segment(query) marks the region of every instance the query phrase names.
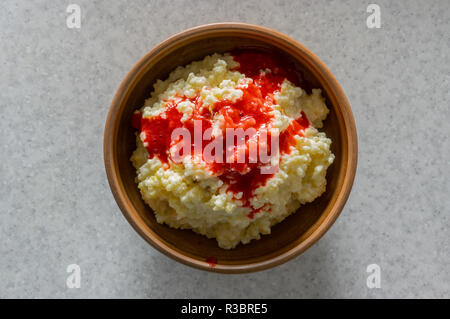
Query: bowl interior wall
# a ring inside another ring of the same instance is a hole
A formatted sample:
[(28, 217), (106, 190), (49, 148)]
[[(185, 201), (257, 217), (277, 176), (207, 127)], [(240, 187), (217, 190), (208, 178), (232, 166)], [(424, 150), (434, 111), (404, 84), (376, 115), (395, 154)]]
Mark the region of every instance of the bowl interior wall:
[[(196, 60), (201, 60), (204, 56), (217, 52), (226, 52), (236, 48), (256, 47), (279, 51), (275, 44), (270, 46), (267, 42), (249, 37), (223, 36), (211, 38), (199, 38), (176, 48), (169, 54), (162, 54), (161, 58), (143, 69), (134, 87), (122, 103), (123, 111), (118, 129), (117, 146), (117, 155), (119, 166), (119, 171), (128, 196), (134, 204), (144, 227), (147, 227), (169, 246), (178, 251), (193, 258), (204, 261), (208, 257), (214, 256), (218, 259), (219, 263), (231, 265), (237, 263), (242, 264), (242, 260), (253, 262), (269, 258), (274, 255), (278, 255), (288, 250), (307, 238), (308, 233), (314, 230), (325, 216), (323, 212), (332, 199), (334, 189), (338, 186), (339, 174), (342, 161), (340, 154), (343, 153), (343, 138), (342, 133), (339, 129), (337, 113), (328, 96), (328, 92), (323, 92), (327, 100), (327, 104), (330, 111), (322, 129), (332, 140), (332, 151), (336, 156), (335, 161), (327, 171), (327, 190), (322, 196), (313, 202), (303, 206), (294, 214), (272, 228), (272, 234), (262, 236), (261, 240), (254, 241), (246, 245), (241, 245), (231, 250), (220, 249), (214, 239), (208, 239), (189, 230), (177, 230), (157, 223), (152, 210), (143, 202), (135, 181), (136, 173), (129, 159), (135, 147), (135, 133), (131, 125), (131, 116), (134, 111), (142, 106), (144, 102), (151, 94), (153, 85), (157, 79), (166, 79), (168, 75), (176, 66), (184, 65)], [(286, 58), (292, 61), (298, 69), (302, 71), (307, 81), (315, 88), (323, 88), (318, 79), (297, 60), (285, 54)]]

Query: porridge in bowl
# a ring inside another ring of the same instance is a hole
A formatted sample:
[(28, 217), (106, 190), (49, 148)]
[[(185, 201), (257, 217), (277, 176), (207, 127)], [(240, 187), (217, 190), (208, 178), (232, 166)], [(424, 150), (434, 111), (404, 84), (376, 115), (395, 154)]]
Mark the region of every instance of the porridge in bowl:
[(244, 50), (223, 54), (214, 54), (185, 66), (176, 68), (165, 81), (158, 80), (150, 97), (140, 109), (134, 113), (132, 124), (138, 131), (136, 138), (137, 147), (130, 159), (137, 171), (136, 181), (143, 199), (152, 209), (158, 222), (175, 228), (190, 229), (209, 238), (215, 238), (221, 248), (230, 249), (241, 243), (246, 244), (264, 234), (270, 234), (270, 228), (296, 211), (302, 205), (313, 201), (326, 190), (326, 170), (335, 158), (330, 149), (331, 140), (319, 130), (329, 111), (320, 89), (306, 90), (298, 80), (294, 71), (275, 55), (263, 51)]

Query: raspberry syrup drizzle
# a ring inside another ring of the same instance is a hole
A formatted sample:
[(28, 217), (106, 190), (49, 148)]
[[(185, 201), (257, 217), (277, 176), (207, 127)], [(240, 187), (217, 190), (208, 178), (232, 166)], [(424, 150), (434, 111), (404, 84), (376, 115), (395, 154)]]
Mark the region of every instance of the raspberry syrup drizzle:
[[(223, 100), (216, 102), (211, 109), (203, 106), (200, 98), (177, 97), (166, 101), (166, 108), (162, 113), (151, 118), (144, 118), (137, 112), (133, 114), (132, 125), (143, 134), (143, 141), (148, 152), (150, 158), (157, 157), (164, 163), (170, 165), (170, 157), (169, 150), (173, 142), (171, 139), (172, 131), (177, 128), (187, 128), (191, 134), (191, 151), (194, 151), (194, 120), (200, 120), (202, 124), (202, 135), (207, 129), (212, 127), (213, 117), (218, 113), (224, 116), (223, 137), (227, 128), (239, 128), (246, 129), (251, 127), (257, 130), (269, 127), (273, 118), (271, 106), (276, 103), (274, 95), (279, 91), (284, 80), (287, 79), (294, 83), (298, 83), (292, 70), (286, 67), (282, 60), (275, 55), (265, 52), (250, 50), (233, 52), (234, 60), (240, 64), (235, 70), (245, 74), (246, 78), (251, 78), (253, 81), (237, 87), (243, 91), (243, 96), (235, 101)], [(243, 206), (250, 208), (249, 218), (253, 218), (255, 214), (260, 212), (267, 207), (254, 208), (250, 202), (255, 189), (265, 184), (274, 174), (261, 174), (261, 168), (264, 164), (259, 161), (251, 164), (248, 160), (248, 140), (246, 140), (246, 163), (227, 163), (224, 158), (222, 163), (207, 163), (208, 169), (225, 183), (228, 192), (232, 193), (234, 198), (240, 200)], [(280, 155), (290, 153), (291, 147), (296, 145), (295, 135), (303, 135), (303, 130), (310, 126), (306, 115), (302, 112), (300, 118), (292, 121), (287, 129), (280, 133), (279, 140)], [(181, 121), (183, 114), (177, 110), (177, 105), (184, 101), (188, 101), (194, 104), (194, 110), (190, 118), (183, 122)], [(202, 152), (205, 147), (211, 140), (202, 143)], [(224, 141), (223, 146), (224, 157), (226, 153)], [(270, 136), (266, 139), (270, 142)]]

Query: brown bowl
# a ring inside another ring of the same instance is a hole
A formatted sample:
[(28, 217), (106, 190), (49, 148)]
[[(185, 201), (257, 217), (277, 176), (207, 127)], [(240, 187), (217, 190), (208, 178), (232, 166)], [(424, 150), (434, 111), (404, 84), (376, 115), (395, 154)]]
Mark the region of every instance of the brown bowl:
[[(137, 62), (122, 82), (112, 102), (106, 122), (104, 140), (104, 156), (107, 175), (113, 195), (126, 218), (140, 235), (158, 250), (180, 262), (204, 270), (227, 273), (241, 273), (262, 270), (278, 265), (300, 254), (318, 240), (332, 225), (340, 213), (350, 193), (357, 165), (357, 140), (355, 124), (347, 98), (335, 78), (319, 58), (301, 44), (289, 37), (280, 33), (264, 27), (240, 23), (221, 23), (201, 26), (178, 33), (156, 46)], [(300, 208), (301, 212), (293, 214), (272, 228), (272, 233), (245, 245), (240, 245), (231, 250), (220, 249), (214, 239), (208, 239), (189, 230), (176, 230), (162, 224), (158, 224), (150, 207), (143, 202), (135, 181), (136, 172), (129, 159), (136, 146), (134, 130), (130, 124), (132, 113), (143, 105), (145, 99), (149, 97), (154, 83), (158, 79), (165, 79), (175, 67), (200, 59), (209, 54), (225, 52), (238, 48), (248, 47), (275, 50), (290, 60), (312, 86), (322, 88), (330, 112), (322, 130), (332, 139), (332, 151), (336, 157), (327, 174), (327, 190), (320, 198)], [(212, 258), (217, 260), (217, 264), (207, 263)]]

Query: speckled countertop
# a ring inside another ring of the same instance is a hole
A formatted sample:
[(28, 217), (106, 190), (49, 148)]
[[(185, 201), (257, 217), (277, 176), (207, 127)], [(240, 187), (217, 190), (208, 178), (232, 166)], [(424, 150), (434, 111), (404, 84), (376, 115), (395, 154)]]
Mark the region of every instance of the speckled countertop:
[[(381, 28), (369, 29), (366, 24), (368, 1), (222, 1), (100, 1), (72, 0), (81, 7), (81, 29), (69, 29), (66, 25), (66, 8), (70, 1), (43, 1), (3, 1), (0, 13), (0, 147), (0, 297), (153, 297), (285, 297), (289, 298), (318, 297), (450, 297), (450, 198), (449, 194), (450, 160), (450, 5), (448, 1), (376, 1), (381, 10)], [(306, 253), (279, 267), (258, 273), (232, 276), (204, 272), (179, 264), (158, 252), (140, 238), (122, 216), (110, 192), (103, 165), (102, 143), (105, 118), (114, 93), (127, 71), (146, 51), (171, 34), (196, 25), (221, 21), (242, 21), (271, 27), (295, 38), (315, 52), (330, 68), (344, 88), (353, 109), (359, 136), (359, 165), (352, 193), (342, 214), (330, 231)], [(74, 263), (81, 267), (81, 288), (70, 289), (66, 286), (67, 266)], [(369, 289), (366, 284), (368, 265), (376, 263), (381, 267), (381, 288)]]

